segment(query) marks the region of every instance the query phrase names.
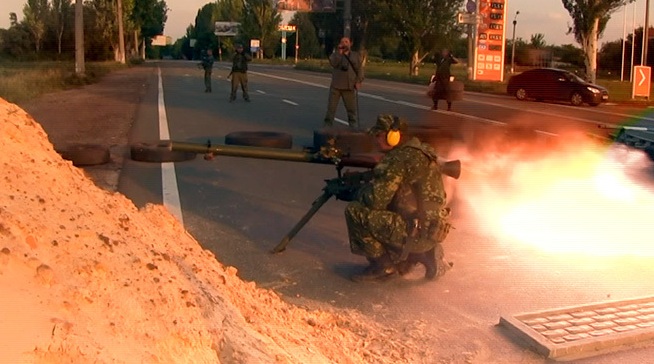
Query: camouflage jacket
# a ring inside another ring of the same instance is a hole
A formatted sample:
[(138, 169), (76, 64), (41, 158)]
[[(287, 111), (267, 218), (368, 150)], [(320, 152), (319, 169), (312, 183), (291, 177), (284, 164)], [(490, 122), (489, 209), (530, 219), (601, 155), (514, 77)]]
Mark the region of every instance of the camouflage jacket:
[(214, 62), (214, 60), (213, 55), (204, 54), (202, 57), (201, 61), (201, 65), (203, 69), (208, 70), (212, 69)]
[(367, 188), (362, 197), (362, 202), (371, 209), (384, 210), (389, 210), (399, 213), (408, 222), (415, 218), (420, 218), (423, 222), (436, 221), (447, 216), (444, 206), (446, 201), (446, 196), (440, 167), (437, 162), (437, 155), (434, 149), (416, 138), (413, 138), (388, 152), (373, 171), (374, 177), (371, 185)]

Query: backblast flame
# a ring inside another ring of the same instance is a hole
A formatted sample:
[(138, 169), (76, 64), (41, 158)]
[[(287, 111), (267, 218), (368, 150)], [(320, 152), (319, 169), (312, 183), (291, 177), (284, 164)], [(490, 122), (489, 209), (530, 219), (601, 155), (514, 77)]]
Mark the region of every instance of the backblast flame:
[(577, 253), (596, 256), (654, 256), (654, 192), (650, 187), (652, 176), (646, 173), (651, 164), (645, 155), (638, 151), (615, 147), (608, 149), (589, 142), (585, 144), (576, 143), (573, 150), (568, 147), (554, 150), (541, 151), (541, 156), (524, 157), (523, 150), (510, 151), (504, 145), (501, 157), (481, 158), (476, 157), (464, 162), (468, 169), (458, 186), (458, 195), (473, 206), (479, 226), (503, 242), (514, 242), (530, 245), (549, 253)]

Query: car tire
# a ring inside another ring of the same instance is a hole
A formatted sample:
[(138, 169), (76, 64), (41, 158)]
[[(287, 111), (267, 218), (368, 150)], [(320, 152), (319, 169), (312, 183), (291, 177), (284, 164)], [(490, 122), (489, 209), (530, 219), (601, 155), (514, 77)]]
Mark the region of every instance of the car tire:
[(334, 139), (335, 147), (339, 150), (346, 154), (367, 153), (377, 151), (378, 147), (375, 138), (363, 130), (349, 128), (329, 127), (325, 127), (325, 128), (314, 130), (313, 139), (313, 149), (318, 150), (329, 143), (330, 139)]
[(164, 143), (153, 144), (149, 143), (138, 143), (130, 146), (130, 158), (135, 161), (155, 163), (178, 162), (187, 161), (195, 159), (197, 155), (196, 153), (170, 150)]
[(583, 96), (578, 92), (573, 92), (570, 97), (570, 103), (574, 106), (579, 106), (583, 104)]
[(526, 89), (520, 87), (516, 90), (515, 95), (516, 99), (523, 101), (527, 99), (528, 98), (528, 94), (526, 90)]
[(110, 152), (108, 147), (94, 144), (77, 144), (75, 143), (64, 146), (56, 151), (61, 155), (63, 159), (71, 161), (73, 165), (78, 167), (100, 165), (108, 163), (110, 160)]
[(235, 132), (230, 133), (225, 136), (225, 144), (230, 145), (234, 145), (258, 147), (262, 147), (284, 149), (288, 149), (292, 148), (292, 136), (286, 133), (262, 131), (251, 132), (245, 131)]

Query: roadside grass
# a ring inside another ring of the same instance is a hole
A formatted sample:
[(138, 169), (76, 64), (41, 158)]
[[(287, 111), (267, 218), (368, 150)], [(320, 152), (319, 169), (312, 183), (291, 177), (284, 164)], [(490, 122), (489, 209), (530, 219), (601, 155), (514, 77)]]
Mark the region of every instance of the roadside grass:
[(75, 65), (73, 61), (65, 62), (50, 61), (18, 62), (1, 61), (0, 66), (0, 96), (9, 102), (16, 103), (26, 102), (43, 94), (72, 88), (97, 82), (103, 76), (113, 71), (128, 67), (117, 62), (85, 62), (85, 77), (77, 76), (74, 71)]
[[(409, 75), (409, 65), (405, 62), (383, 62), (371, 61), (366, 64), (365, 71), (365, 78), (382, 79), (394, 81), (425, 85), (426, 89), (430, 76), (434, 73), (435, 67), (431, 64), (423, 64), (420, 68), (418, 76)], [(452, 73), (455, 79), (463, 82), (466, 91), (480, 92), (494, 94), (506, 95), (506, 88), (510, 74), (506, 73), (504, 82), (490, 82), (469, 80), (467, 77), (466, 65), (452, 65)], [(614, 102), (627, 103), (639, 105), (654, 105), (654, 102), (643, 99), (631, 99), (632, 85), (629, 81), (623, 81), (604, 79), (598, 79), (597, 84), (606, 87), (609, 93), (609, 101)], [(331, 72), (329, 64), (325, 58), (321, 60), (304, 60), (297, 63), (295, 69), (323, 72)], [(650, 93), (654, 95), (654, 91)]]

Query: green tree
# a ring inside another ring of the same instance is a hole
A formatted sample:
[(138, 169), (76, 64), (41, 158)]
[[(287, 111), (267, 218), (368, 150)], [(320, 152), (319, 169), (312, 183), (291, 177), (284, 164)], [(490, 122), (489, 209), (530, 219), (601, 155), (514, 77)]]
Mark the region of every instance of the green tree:
[[(298, 11), (290, 22), (291, 25), (295, 25), (297, 27), (297, 31), (289, 38), (289, 43), (295, 45), (295, 41), (299, 33), (299, 49), (298, 58), (312, 58), (321, 56), (321, 49), (314, 25), (311, 21), (308, 13)], [(291, 54), (295, 57), (295, 49)]]
[(10, 27), (14, 27), (14, 26), (18, 25), (17, 15), (15, 12), (11, 12), (9, 13), (10, 23)]
[(113, 0), (94, 0), (85, 4), (84, 19), (85, 56), (90, 60), (104, 60), (113, 59), (114, 52), (117, 48), (116, 42), (117, 36), (116, 11)]
[(537, 34), (532, 34), (530, 40), (530, 46), (538, 49), (547, 47), (546, 46), (545, 38), (544, 34), (540, 33), (535, 33)]
[(564, 45), (558, 46), (553, 49), (553, 56), (560, 62), (572, 65), (579, 68), (584, 68), (584, 51), (580, 48), (572, 44), (566, 44)]
[(402, 1), (392, 0), (381, 0), (381, 13), (395, 31), (403, 40), (402, 44), (411, 56), (409, 74), (418, 75), (420, 65), (424, 59), (442, 47), (451, 47), (454, 40), (460, 36), (461, 30), (456, 23), (456, 14), (462, 5), (464, 0), (443, 0), (439, 1), (407, 0)]
[(240, 41), (245, 43), (249, 39), (259, 39), (261, 47), (258, 53), (259, 58), (274, 56), (274, 51), (276, 47), (278, 27), (281, 21), (281, 16), (271, 0), (243, 0), (244, 11), (241, 23), (241, 29), (244, 33), (239, 35)]
[(24, 59), (27, 55), (34, 53), (34, 47), (30, 32), (24, 24), (18, 23), (7, 29), (0, 29), (0, 54), (15, 59)]
[(39, 53), (41, 49), (43, 38), (47, 29), (46, 28), (46, 24), (50, 11), (48, 0), (27, 0), (27, 2), (24, 6), (23, 10), (24, 16), (24, 23), (31, 34), (34, 42), (36, 52)]
[(135, 0), (131, 13), (128, 18), (134, 25), (134, 41), (136, 45), (140, 43), (141, 49), (140, 53), (142, 59), (145, 59), (145, 52), (149, 40), (156, 35), (162, 34), (167, 18), (168, 8), (164, 0)]
[(215, 23), (217, 20), (219, 12), (216, 3), (210, 3), (203, 6), (198, 12), (195, 19), (195, 37), (196, 41), (194, 58), (199, 58), (201, 50), (210, 49), (217, 49), (217, 38), (215, 35)]
[[(219, 0), (217, 3), (217, 13), (218, 11), (217, 19), (218, 21), (239, 22), (242, 20), (244, 12), (244, 2), (241, 0)], [(234, 42), (232, 37), (219, 37), (218, 40), (218, 56), (222, 59), (223, 50), (228, 50), (231, 52), (234, 48), (233, 46)]]
[(55, 34), (57, 43), (57, 53), (62, 54), (62, 39), (64, 35), (64, 31), (70, 26), (72, 29), (73, 9), (70, 0), (52, 0), (51, 17), (52, 30)]
[(586, 78), (592, 82), (596, 81), (597, 64), (598, 42), (599, 37), (603, 32), (612, 14), (618, 9), (626, 4), (635, 0), (561, 0), (564, 6), (571, 16), (573, 23), (569, 28), (568, 33), (574, 34), (576, 41), (581, 45), (584, 52), (584, 57), (586, 72)]

